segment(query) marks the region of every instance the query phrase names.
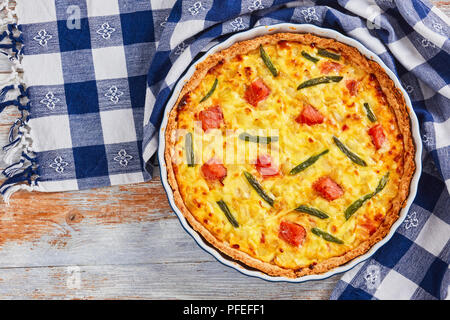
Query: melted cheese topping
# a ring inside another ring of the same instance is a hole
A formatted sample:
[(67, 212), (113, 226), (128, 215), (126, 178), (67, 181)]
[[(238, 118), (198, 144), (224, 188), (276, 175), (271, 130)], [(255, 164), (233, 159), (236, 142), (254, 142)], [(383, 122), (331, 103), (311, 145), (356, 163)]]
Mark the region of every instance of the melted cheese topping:
[[(340, 62), (318, 56), (317, 49), (295, 42), (281, 42), (263, 47), (280, 73), (275, 78), (264, 63), (258, 50), (234, 57), (210, 70), (195, 90), (190, 92), (187, 104), (177, 114), (177, 128), (194, 134), (195, 166), (189, 167), (184, 160), (186, 156), (184, 135), (180, 133), (175, 142), (174, 170), (182, 198), (193, 216), (218, 239), (260, 260), (286, 268), (301, 268), (344, 254), (369, 238), (386, 216), (397, 193), (397, 186), (402, 173), (402, 157), (403, 147), (395, 117), (379, 89), (377, 80), (341, 57)], [(321, 65), (331, 61), (343, 64), (341, 71), (327, 74), (344, 76), (339, 83), (322, 84), (298, 90), (297, 86), (305, 80), (322, 76)], [(224, 120), (221, 128), (204, 132), (196, 123), (200, 111), (217, 104), (222, 108)], [(280, 221), (294, 222), (306, 228), (306, 239), (299, 248), (279, 238)], [(344, 190), (343, 196), (331, 202), (323, 198), (311, 186), (322, 176), (329, 176)], [(222, 159), (228, 173), (222, 183), (208, 182), (202, 174), (201, 165), (213, 157)], [(259, 77), (271, 90), (269, 97), (254, 107), (245, 100), (244, 93), (248, 86)], [(345, 209), (356, 200), (375, 190), (382, 176), (390, 171), (389, 183), (380, 193), (368, 201), (347, 221), (344, 216)], [(269, 152), (280, 170), (280, 175), (263, 178), (255, 168), (255, 156)], [(325, 118), (323, 123), (309, 126), (295, 121), (306, 103), (316, 108)], [(265, 135), (279, 135), (279, 141), (271, 143), (270, 147), (237, 139), (242, 131), (257, 133), (259, 129)], [(264, 189), (275, 201), (273, 208), (261, 199), (245, 178), (244, 171), (252, 173)], [(333, 134), (367, 162), (366, 168), (355, 164), (333, 144)], [(387, 139), (381, 148), (377, 151), (367, 130), (376, 124), (381, 124)], [(289, 175), (290, 170), (311, 156), (326, 149), (330, 151), (311, 166), (295, 175)], [(293, 210), (302, 204), (322, 210), (330, 216), (327, 220)], [(234, 228), (216, 202), (223, 199), (240, 225)], [(311, 232), (314, 226), (342, 240), (343, 244), (329, 242)], [(352, 97), (346, 86), (346, 80), (358, 80), (358, 93)], [(377, 118), (377, 123), (370, 122), (363, 106), (367, 101)], [(205, 101), (200, 102), (218, 78), (217, 90)], [(302, 50), (320, 59), (316, 64), (301, 55)]]

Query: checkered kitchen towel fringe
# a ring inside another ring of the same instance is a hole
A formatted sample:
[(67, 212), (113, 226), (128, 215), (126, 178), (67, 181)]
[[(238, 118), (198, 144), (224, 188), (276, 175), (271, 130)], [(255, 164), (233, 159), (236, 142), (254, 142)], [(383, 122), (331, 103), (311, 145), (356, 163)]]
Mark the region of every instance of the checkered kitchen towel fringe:
[[(258, 26), (283, 22), (308, 23), (337, 30), (358, 40), (374, 52), (397, 74), (409, 93), (420, 122), (424, 145), (423, 170), (417, 197), (406, 219), (392, 239), (375, 256), (344, 275), (332, 295), (332, 299), (358, 299), (409, 298), (413, 299), (446, 298), (449, 281), (448, 267), (450, 254), (450, 217), (447, 209), (450, 205), (450, 159), (449, 56), (450, 50), (448, 18), (428, 3), (420, 0), (310, 0), (298, 1), (276, 0), (101, 0), (17, 0), (17, 11), (6, 9), (0, 28), (0, 51), (10, 58), (13, 71), (0, 93), (0, 110), (13, 104), (22, 115), (12, 126), (4, 160), (9, 165), (3, 172), (8, 178), (0, 189), (6, 200), (15, 190), (61, 191), (143, 181), (150, 178), (151, 166), (145, 166), (157, 148), (157, 133), (165, 105), (176, 82), (192, 61), (201, 56), (207, 49), (236, 32)], [(7, 0), (0, 0), (0, 8), (6, 8)], [(25, 69), (23, 80), (17, 71)], [(14, 21), (16, 12), (20, 21)]]

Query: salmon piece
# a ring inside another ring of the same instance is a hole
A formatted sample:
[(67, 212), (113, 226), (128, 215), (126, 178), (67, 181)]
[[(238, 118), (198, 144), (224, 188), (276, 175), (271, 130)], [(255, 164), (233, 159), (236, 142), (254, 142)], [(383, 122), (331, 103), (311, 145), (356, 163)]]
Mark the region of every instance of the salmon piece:
[(250, 104), (255, 107), (257, 106), (259, 102), (265, 100), (269, 95), (271, 90), (269, 89), (261, 79), (257, 79), (248, 86), (245, 92), (245, 100)]
[(215, 158), (212, 158), (202, 165), (201, 170), (202, 173), (206, 180), (213, 181), (217, 180), (221, 182), (223, 181), (223, 180), (227, 175), (227, 168)]
[(348, 90), (351, 96), (356, 96), (356, 95), (358, 91), (359, 82), (355, 80), (346, 80), (346, 87)]
[(325, 176), (320, 178), (313, 184), (313, 189), (317, 192), (324, 198), (329, 201), (332, 201), (342, 196), (344, 192), (343, 191), (341, 187), (333, 180), (329, 177)]
[(313, 125), (323, 123), (324, 119), (324, 116), (316, 109), (310, 105), (306, 105), (303, 109), (299, 116), (295, 119), (295, 121), (302, 124)]
[(298, 247), (302, 245), (306, 236), (306, 231), (304, 227), (298, 224), (287, 221), (282, 221), (280, 224), (279, 232), (278, 234), (279, 238), (285, 241), (291, 245)]
[(256, 166), (256, 170), (264, 177), (268, 177), (278, 175), (279, 171), (278, 167), (275, 166), (272, 162), (272, 158), (268, 155), (262, 155), (258, 157), (258, 158), (255, 165)]
[(206, 132), (208, 129), (219, 128), (223, 122), (224, 119), (222, 111), (220, 106), (216, 105), (217, 106), (210, 107), (201, 111), (199, 114), (199, 118), (202, 123), (202, 129)]
[(376, 125), (370, 128), (368, 132), (372, 139), (373, 145), (374, 143), (376, 150), (380, 149), (386, 140), (386, 137), (383, 130), (382, 126), (379, 124)]
[(328, 74), (331, 72), (338, 72), (342, 69), (343, 65), (332, 61), (324, 61), (320, 66), (320, 70), (322, 74)]

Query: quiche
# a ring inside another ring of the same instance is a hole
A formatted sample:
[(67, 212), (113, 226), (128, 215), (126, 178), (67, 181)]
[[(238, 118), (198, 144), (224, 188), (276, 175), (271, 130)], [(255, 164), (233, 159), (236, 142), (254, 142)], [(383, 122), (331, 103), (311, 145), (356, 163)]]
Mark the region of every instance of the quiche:
[(415, 167), (414, 161), (415, 149), (411, 133), (409, 113), (403, 96), (383, 69), (375, 62), (362, 55), (357, 49), (332, 39), (309, 34), (277, 33), (239, 42), (226, 49), (210, 55), (198, 65), (193, 75), (184, 85), (176, 103), (169, 114), (165, 135), (166, 144), (165, 155), (169, 183), (173, 191), (175, 203), (192, 227), (210, 244), (235, 261), (270, 275), (293, 278), (326, 272), (361, 255), (386, 236), (406, 201)]

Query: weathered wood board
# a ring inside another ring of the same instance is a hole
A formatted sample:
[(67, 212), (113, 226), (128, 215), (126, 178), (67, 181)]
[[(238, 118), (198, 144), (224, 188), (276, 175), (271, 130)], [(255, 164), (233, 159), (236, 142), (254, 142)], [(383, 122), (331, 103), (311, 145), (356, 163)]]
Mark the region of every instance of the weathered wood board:
[[(13, 196), (10, 207), (0, 204), (0, 299), (203, 299), (327, 299), (340, 276), (335, 276), (325, 280), (299, 284), (285, 283), (274, 283), (246, 276), (218, 262), (210, 255), (198, 247), (195, 242), (183, 229), (169, 206), (159, 178), (146, 183), (61, 193), (36, 193), (20, 192)], [(18, 113), (11, 108), (4, 111), (0, 118), (0, 145), (5, 145), (8, 130)], [(0, 81), (7, 76), (9, 68), (4, 58), (0, 55)], [(450, 1), (432, 1), (448, 15), (450, 11)]]

